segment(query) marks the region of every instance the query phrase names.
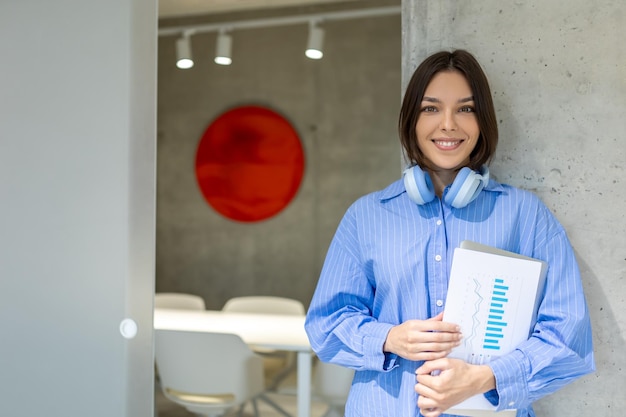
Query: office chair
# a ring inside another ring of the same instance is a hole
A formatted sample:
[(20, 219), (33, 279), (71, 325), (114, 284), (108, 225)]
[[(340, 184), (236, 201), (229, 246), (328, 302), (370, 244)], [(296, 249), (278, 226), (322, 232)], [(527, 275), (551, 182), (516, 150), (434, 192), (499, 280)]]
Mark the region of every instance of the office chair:
[[(184, 407), (190, 412), (207, 417), (219, 417), (238, 407), (240, 416), (246, 402), (254, 399), (264, 391), (263, 359), (250, 350), (239, 336), (232, 334), (156, 329), (155, 334), (155, 356), (161, 378), (161, 388), (166, 398)], [(258, 411), (255, 406), (254, 411), (258, 417)]]
[[(204, 299), (198, 295), (186, 293), (166, 292), (156, 293), (154, 297), (154, 308), (165, 308), (191, 310), (205, 310), (206, 308)], [(154, 373), (155, 377), (155, 389), (159, 389), (160, 383), (160, 376), (158, 368), (155, 363), (155, 369)], [(155, 402), (154, 409), (157, 416), (158, 414), (157, 406)]]
[[(236, 312), (285, 315), (299, 315), (303, 316), (306, 312), (303, 303), (298, 300), (283, 297), (269, 296), (242, 296), (229, 299), (221, 310), (225, 312)], [(286, 417), (292, 416), (267, 396), (268, 392), (279, 393), (279, 386), (290, 374), (296, 370), (297, 362), (297, 354), (294, 352), (288, 352), (276, 350), (262, 349), (255, 349), (255, 352), (261, 355), (264, 359), (264, 366), (267, 383), (267, 391), (258, 397), (258, 398), (264, 401)]]
[(206, 308), (204, 299), (198, 295), (185, 293), (162, 292), (164, 293), (156, 293), (154, 299), (154, 307), (157, 308), (185, 309), (198, 310), (205, 310)]

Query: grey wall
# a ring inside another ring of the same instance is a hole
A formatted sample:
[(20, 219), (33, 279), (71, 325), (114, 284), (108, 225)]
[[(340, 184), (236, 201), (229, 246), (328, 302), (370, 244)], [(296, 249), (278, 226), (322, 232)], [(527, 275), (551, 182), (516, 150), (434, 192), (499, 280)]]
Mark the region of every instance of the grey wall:
[(626, 407), (626, 357), (623, 353), (626, 330), (626, 185), (625, 180), (626, 142), (623, 137), (626, 126), (626, 51), (622, 34), (626, 19), (624, 2), (603, 0), (545, 1), (515, 1), (483, 0), (479, 2), (403, 0), (403, 30), (408, 34), (403, 39), (403, 85), (407, 82), (416, 65), (428, 54), (440, 49), (465, 48), (473, 52), (482, 63), (490, 79), (498, 115), (501, 141), (491, 170), (501, 181), (535, 191), (553, 211), (565, 227), (578, 256), (592, 318), (598, 371), (537, 403), (538, 416), (619, 416)]
[[(330, 240), (344, 211), (360, 195), (384, 187), (399, 176), (400, 147), (395, 130), (400, 101), (400, 14), (393, 16), (326, 22), (325, 55), (319, 62), (304, 57), (308, 25), (294, 25), (233, 32), (233, 64), (227, 68), (212, 63), (216, 33), (197, 34), (191, 38), (196, 65), (185, 72), (175, 67), (174, 36), (161, 37), (159, 41), (158, 122), (158, 173), (156, 291), (185, 291), (203, 295), (209, 308), (220, 308), (228, 298), (239, 295), (266, 294), (293, 297), (308, 305)], [(258, 223), (239, 223), (222, 217), (205, 202), (197, 186), (194, 171), (195, 154), (199, 139), (212, 120), (231, 107), (251, 103), (269, 106), (289, 119), (300, 135), (306, 158), (305, 175), (298, 194), (288, 207), (273, 218)], [(376, 1), (373, 5), (399, 5), (398, 1)], [(238, 18), (256, 17), (252, 13)]]

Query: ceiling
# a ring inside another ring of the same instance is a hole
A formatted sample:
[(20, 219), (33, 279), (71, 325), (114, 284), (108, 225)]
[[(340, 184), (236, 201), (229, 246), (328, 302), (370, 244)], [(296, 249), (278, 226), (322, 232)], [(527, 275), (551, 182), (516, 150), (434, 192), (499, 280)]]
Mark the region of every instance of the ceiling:
[[(159, 18), (170, 18), (190, 16), (204, 14), (231, 12), (256, 9), (266, 9), (282, 7), (293, 7), (323, 4), (346, 2), (347, 0), (159, 0)], [(360, 1), (358, 0), (348, 0), (350, 1)]]

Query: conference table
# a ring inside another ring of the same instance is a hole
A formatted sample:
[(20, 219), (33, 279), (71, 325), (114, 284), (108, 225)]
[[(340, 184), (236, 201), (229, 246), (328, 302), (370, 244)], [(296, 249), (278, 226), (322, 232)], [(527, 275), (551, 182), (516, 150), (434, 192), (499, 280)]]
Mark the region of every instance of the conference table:
[(225, 312), (213, 310), (188, 310), (155, 308), (154, 313), (154, 329), (198, 331), (199, 332), (233, 333), (241, 337), (244, 342), (253, 348), (266, 348), (297, 352), (297, 407), (298, 417), (311, 417), (311, 389), (312, 359), (313, 353), (307, 336), (304, 329), (304, 316), (281, 315), (271, 314)]

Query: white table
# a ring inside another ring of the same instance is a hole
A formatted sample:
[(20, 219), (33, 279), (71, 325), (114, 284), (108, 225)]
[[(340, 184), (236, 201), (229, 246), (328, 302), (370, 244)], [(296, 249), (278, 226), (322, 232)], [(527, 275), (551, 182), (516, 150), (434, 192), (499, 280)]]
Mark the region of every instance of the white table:
[(210, 310), (180, 310), (156, 308), (154, 312), (154, 329), (183, 330), (205, 332), (234, 333), (241, 337), (245, 343), (252, 346), (297, 352), (297, 403), (298, 417), (311, 417), (311, 382), (312, 350), (307, 336), (304, 329), (305, 316), (300, 316), (248, 313), (235, 313)]

